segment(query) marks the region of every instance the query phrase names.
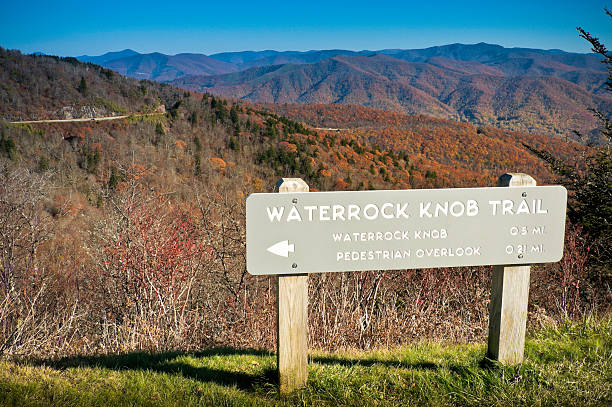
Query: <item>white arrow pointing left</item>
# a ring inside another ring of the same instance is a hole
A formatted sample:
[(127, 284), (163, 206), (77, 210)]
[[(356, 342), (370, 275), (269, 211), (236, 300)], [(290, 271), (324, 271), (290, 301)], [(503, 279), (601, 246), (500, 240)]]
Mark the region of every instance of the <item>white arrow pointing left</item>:
[(276, 255), (284, 257), (288, 257), (289, 253), (289, 252), (293, 253), (295, 248), (293, 244), (289, 244), (288, 240), (284, 240), (277, 243), (267, 248), (267, 252), (268, 251)]

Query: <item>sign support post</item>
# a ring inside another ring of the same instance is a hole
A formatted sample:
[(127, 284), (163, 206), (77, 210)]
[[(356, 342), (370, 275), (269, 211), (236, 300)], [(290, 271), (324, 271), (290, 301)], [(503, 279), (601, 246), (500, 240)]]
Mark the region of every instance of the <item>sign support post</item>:
[[(530, 265), (495, 265), (493, 269), (489, 310), (488, 356), (504, 364), (511, 365), (522, 363), (524, 351), (529, 289), (530, 277)], [(521, 173), (507, 173), (498, 178), (498, 187), (520, 187), (535, 186), (536, 182), (531, 176)], [(528, 192), (524, 192), (522, 197), (526, 197)]]
[[(286, 394), (306, 386), (308, 375), (308, 316), (307, 312), (308, 300), (308, 274), (296, 274), (277, 275), (277, 363), (280, 393)], [(309, 187), (301, 178), (283, 178), (277, 183), (278, 193), (309, 192)], [(293, 262), (292, 268), (298, 271), (300, 265)]]

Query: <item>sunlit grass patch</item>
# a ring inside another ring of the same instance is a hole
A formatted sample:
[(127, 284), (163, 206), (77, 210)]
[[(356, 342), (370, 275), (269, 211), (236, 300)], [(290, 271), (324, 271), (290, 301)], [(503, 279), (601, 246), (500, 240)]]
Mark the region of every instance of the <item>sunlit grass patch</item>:
[(0, 361), (0, 405), (96, 406), (117, 405), (148, 405), (159, 406), (192, 405), (248, 406), (255, 405), (346, 405), (359, 406), (382, 405), (451, 405), (464, 406), (547, 405), (598, 406), (612, 404), (612, 346), (610, 320), (569, 323), (546, 327), (530, 333), (527, 341), (524, 364), (517, 366), (503, 366), (485, 358), (486, 344), (463, 344), (459, 345), (424, 342), (390, 350), (325, 352), (312, 351), (310, 357), (308, 387), (289, 396), (278, 395), (275, 376), (276, 356), (265, 351), (223, 348), (194, 352), (138, 353), (18, 362)]

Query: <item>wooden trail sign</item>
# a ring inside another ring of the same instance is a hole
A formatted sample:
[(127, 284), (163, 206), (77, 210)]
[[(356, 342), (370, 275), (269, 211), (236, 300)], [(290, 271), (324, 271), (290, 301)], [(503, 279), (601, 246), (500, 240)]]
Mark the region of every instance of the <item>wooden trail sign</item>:
[(541, 263), (559, 261), (562, 255), (567, 192), (563, 186), (545, 186), (523, 185), (519, 188), (469, 188), (447, 189), (300, 193), (296, 191), (282, 194), (268, 193), (250, 195), (247, 199), (247, 271), (252, 274), (284, 274), (468, 266)]
[(494, 265), (491, 294), (488, 351), (490, 357), (506, 364), (521, 363), (523, 358), (530, 268), (527, 264), (559, 261), (563, 254), (567, 190), (560, 186), (537, 186), (533, 178), (525, 174), (503, 174), (495, 188), (469, 188), (422, 190), (331, 192), (308, 193), (308, 185), (301, 179), (283, 178), (277, 185), (279, 193), (251, 194), (247, 199), (247, 271), (256, 275), (277, 275), (277, 357), (280, 391), (287, 393), (305, 386), (307, 381), (307, 329), (308, 273), (419, 268)]

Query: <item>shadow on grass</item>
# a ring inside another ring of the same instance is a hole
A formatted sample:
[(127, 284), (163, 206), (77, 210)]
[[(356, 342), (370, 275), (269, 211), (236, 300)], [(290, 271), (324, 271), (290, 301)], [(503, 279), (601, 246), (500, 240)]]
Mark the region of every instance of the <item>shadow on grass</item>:
[[(24, 362), (29, 365), (40, 366), (46, 366), (60, 370), (78, 367), (103, 368), (120, 371), (139, 370), (178, 375), (204, 382), (209, 382), (224, 386), (235, 386), (240, 390), (252, 392), (259, 387), (279, 384), (276, 369), (266, 369), (255, 374), (220, 368), (194, 366), (177, 360), (181, 357), (204, 358), (218, 356), (233, 356), (240, 355), (263, 356), (270, 356), (270, 352), (251, 349), (216, 348), (196, 352), (162, 352), (158, 353), (142, 352), (88, 356), (76, 356), (57, 359), (42, 359)], [(330, 365), (339, 365), (347, 367), (356, 366), (363, 366), (368, 367), (378, 365), (386, 366), (392, 368), (436, 371), (448, 369), (461, 376), (468, 376), (474, 374), (474, 369), (489, 370), (499, 370), (499, 364), (483, 357), (476, 365), (472, 362), (465, 365), (440, 364), (429, 362), (410, 362), (374, 359), (356, 359), (337, 356), (320, 356), (309, 359), (314, 363)]]
[(346, 366), (344, 367), (361, 366), (368, 367), (378, 365), (406, 369), (433, 370), (442, 369), (444, 366), (429, 362), (422, 362), (408, 363), (400, 361), (383, 360), (373, 359), (357, 359), (329, 356), (322, 357), (312, 357), (310, 361), (320, 364)]
[(270, 352), (251, 349), (213, 348), (197, 352), (163, 352), (159, 353), (141, 352), (88, 356), (76, 356), (57, 359), (41, 359), (27, 362), (27, 364), (37, 366), (46, 366), (60, 370), (78, 367), (96, 367), (120, 371), (135, 370), (143, 370), (161, 373), (182, 375), (182, 376), (204, 382), (210, 382), (225, 386), (235, 386), (241, 390), (252, 391), (257, 387), (263, 385), (276, 385), (278, 381), (275, 369), (267, 369), (257, 374), (251, 374), (243, 372), (207, 367), (198, 367), (175, 360), (182, 356), (197, 358), (220, 356), (250, 355), (255, 356), (269, 356)]
[(429, 362), (408, 362), (393, 360), (365, 359), (355, 359), (343, 357), (327, 356), (310, 358), (312, 362), (320, 364), (335, 365), (339, 365), (348, 367), (357, 366), (361, 366), (368, 367), (378, 365), (401, 369), (428, 370), (433, 371), (447, 369), (459, 374), (463, 374), (474, 369), (478, 369), (491, 371), (500, 369), (500, 364), (486, 357), (480, 359), (476, 365), (471, 362), (466, 361), (466, 365), (448, 364), (441, 364)]

